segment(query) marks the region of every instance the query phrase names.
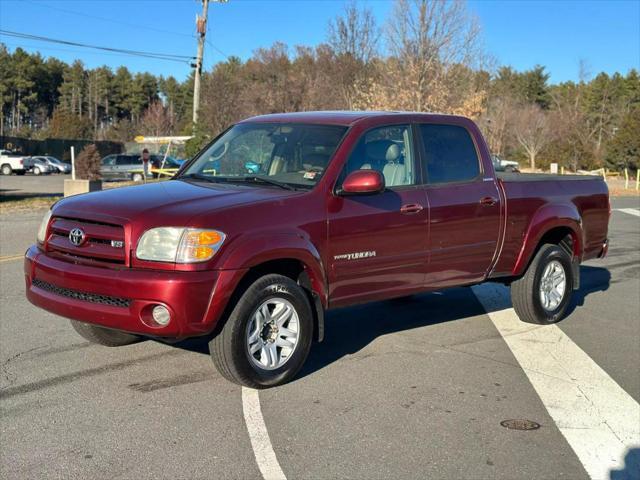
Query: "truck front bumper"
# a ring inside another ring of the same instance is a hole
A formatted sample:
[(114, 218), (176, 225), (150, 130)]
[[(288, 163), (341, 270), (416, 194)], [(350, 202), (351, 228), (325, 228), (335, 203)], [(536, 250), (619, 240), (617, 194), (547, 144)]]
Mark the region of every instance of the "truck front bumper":
[[(48, 311), (64, 317), (109, 328), (150, 336), (178, 338), (207, 334), (214, 329), (233, 291), (246, 270), (220, 270), (187, 272), (146, 270), (125, 268), (113, 269), (75, 264), (50, 257), (34, 245), (26, 252), (24, 264), (27, 297), (31, 303)], [(153, 321), (152, 310), (157, 304), (166, 307), (170, 313), (170, 321), (165, 327)]]

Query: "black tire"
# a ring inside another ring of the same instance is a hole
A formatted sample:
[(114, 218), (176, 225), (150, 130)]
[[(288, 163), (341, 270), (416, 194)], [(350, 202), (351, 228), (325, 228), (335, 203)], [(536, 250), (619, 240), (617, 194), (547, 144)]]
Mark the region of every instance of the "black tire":
[(92, 343), (110, 347), (116, 347), (123, 346), (138, 342), (141, 338), (135, 335), (115, 330), (105, 328), (77, 321), (71, 320), (71, 325), (78, 334), (87, 340)]
[(8, 164), (3, 164), (0, 168), (2, 175), (11, 175), (12, 171), (12, 169), (10, 165)]
[(504, 171), (508, 173), (512, 173), (516, 171), (514, 167), (512, 166), (506, 166), (504, 170)]
[[(232, 310), (220, 332), (210, 341), (209, 348), (214, 365), (224, 378), (232, 382), (252, 388), (267, 388), (283, 384), (293, 379), (303, 365), (310, 351), (313, 335), (313, 315), (307, 295), (294, 281), (287, 277), (275, 274), (270, 274), (260, 278), (248, 287)], [(284, 299), (293, 306), (298, 317), (299, 327), (297, 344), (288, 360), (277, 369), (269, 370), (261, 368), (250, 360), (247, 344), (247, 330), (254, 315), (260, 306), (269, 299)]]
[[(573, 292), (574, 280), (570, 254), (560, 246), (552, 244), (544, 244), (537, 253), (523, 276), (511, 283), (511, 293), (512, 303), (516, 313), (523, 322), (543, 325), (556, 323), (562, 319), (570, 303)], [(552, 261), (556, 261), (563, 267), (565, 278), (565, 286), (564, 293), (557, 307), (549, 310), (543, 307), (540, 291), (542, 277), (546, 268)]]

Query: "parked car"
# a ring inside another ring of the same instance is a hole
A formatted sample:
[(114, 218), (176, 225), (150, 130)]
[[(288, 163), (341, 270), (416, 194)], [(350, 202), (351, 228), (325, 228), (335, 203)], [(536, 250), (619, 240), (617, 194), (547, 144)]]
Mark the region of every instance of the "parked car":
[(24, 175), (26, 171), (24, 163), (25, 157), (16, 153), (6, 150), (2, 149), (0, 152), (0, 172), (3, 175), (10, 175), (14, 173), (18, 175)]
[[(63, 198), (45, 215), (34, 244), (27, 252), (24, 267), (27, 299), (37, 306), (70, 319), (74, 329), (90, 342), (111, 346), (128, 345), (143, 336), (172, 340), (209, 334), (212, 361), (226, 379), (254, 388), (279, 385), (292, 379), (304, 364), (314, 340), (322, 341), (327, 309), (490, 281), (510, 285), (514, 309), (524, 323), (549, 324), (560, 321), (568, 311), (573, 291), (580, 286), (580, 262), (607, 255), (610, 206), (607, 185), (597, 176), (496, 175), (486, 142), (474, 122), (463, 117), (413, 113), (355, 112), (311, 112), (258, 116), (239, 123), (222, 134), (169, 181)], [(260, 165), (259, 175), (245, 171), (249, 160)]]
[(51, 156), (42, 156), (37, 158), (41, 159), (47, 163), (51, 169), (52, 173), (61, 173), (66, 174), (71, 173), (71, 165), (60, 160), (55, 157)]
[(140, 155), (126, 154), (115, 154), (107, 156), (102, 159), (102, 165), (100, 170), (103, 180), (126, 180), (139, 182), (143, 180), (142, 163), (142, 159)]
[(498, 172), (519, 172), (519, 163), (514, 161), (505, 160), (496, 155), (491, 155), (491, 159), (494, 167), (494, 170)]
[(151, 155), (151, 157), (154, 168), (161, 168), (164, 160), (164, 168), (180, 168), (180, 167), (184, 161), (171, 156), (167, 156), (165, 160), (164, 155)]
[(45, 157), (26, 157), (24, 160), (24, 165), (26, 170), (34, 175), (49, 174), (54, 170), (49, 164)]

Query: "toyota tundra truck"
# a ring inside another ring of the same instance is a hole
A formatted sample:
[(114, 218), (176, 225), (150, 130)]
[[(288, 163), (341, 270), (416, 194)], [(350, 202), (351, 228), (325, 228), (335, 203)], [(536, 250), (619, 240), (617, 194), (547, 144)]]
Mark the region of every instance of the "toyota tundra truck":
[(513, 306), (522, 321), (549, 325), (562, 319), (580, 282), (580, 262), (605, 256), (610, 208), (607, 186), (601, 177), (512, 174), (495, 174), (489, 150), (475, 123), (463, 117), (418, 113), (352, 112), (308, 112), (259, 116), (242, 121), (219, 135), (169, 181), (96, 192), (62, 199), (44, 216), (34, 245), (27, 250), (24, 265), (27, 298), (37, 306), (71, 320), (72, 327), (88, 341), (115, 348), (148, 337), (169, 341), (206, 335), (214, 365), (230, 381), (257, 389), (279, 385), (293, 379), (307, 358), (313, 342), (323, 340), (326, 312), (333, 308), (491, 281), (510, 285)]

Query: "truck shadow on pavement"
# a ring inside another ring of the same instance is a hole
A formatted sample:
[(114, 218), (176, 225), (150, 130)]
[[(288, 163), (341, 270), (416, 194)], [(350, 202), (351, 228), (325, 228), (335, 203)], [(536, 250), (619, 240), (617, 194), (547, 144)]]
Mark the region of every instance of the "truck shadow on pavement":
[[(357, 353), (377, 338), (385, 335), (483, 315), (487, 313), (471, 289), (466, 287), (462, 287), (338, 309), (327, 312), (325, 322), (325, 338), (323, 342), (314, 344), (307, 361), (297, 378), (307, 376), (346, 356)], [(581, 289), (575, 292), (568, 313), (583, 305), (587, 296), (596, 292), (606, 291), (610, 284), (611, 274), (606, 268), (581, 266)], [(173, 347), (209, 355), (208, 345), (209, 337), (199, 337), (172, 344)], [(511, 308), (509, 289), (505, 288), (496, 309)]]
[[(455, 288), (438, 292), (433, 292), (392, 300), (334, 310), (327, 313), (324, 342), (314, 345), (307, 361), (298, 378), (308, 375), (327, 366), (343, 357), (357, 353), (377, 338), (388, 334), (441, 324), (470, 317), (483, 315), (487, 313), (470, 288)], [(610, 287), (611, 274), (606, 268), (581, 266), (581, 289), (575, 292), (567, 314), (571, 314), (577, 307), (584, 305), (587, 296), (594, 293), (605, 291)], [(496, 309), (512, 307), (508, 289), (504, 287), (504, 293)]]
[(578, 307), (584, 305), (586, 297), (591, 294), (608, 290), (611, 284), (611, 278), (612, 278), (610, 270), (607, 268), (588, 266), (582, 265), (580, 268), (581, 285), (579, 290), (575, 291), (570, 305), (567, 311), (566, 315), (570, 315)]

